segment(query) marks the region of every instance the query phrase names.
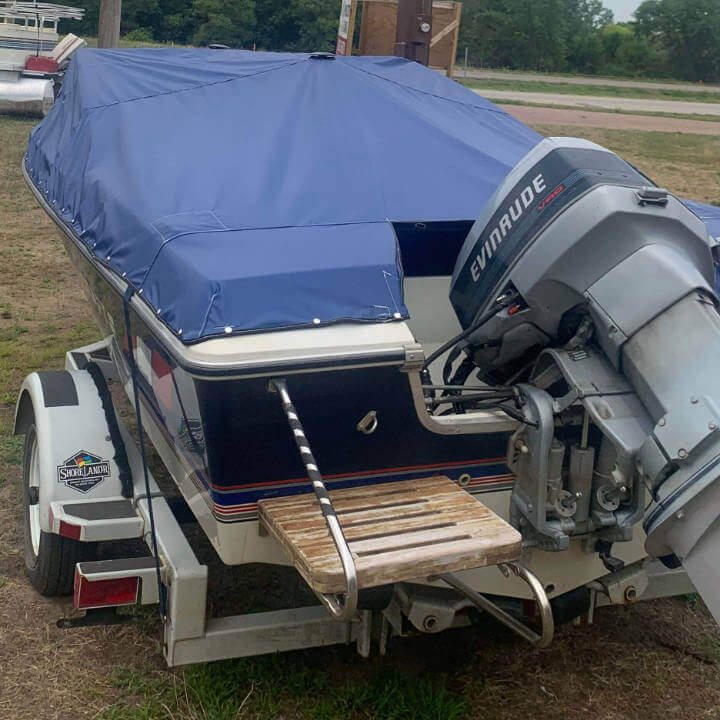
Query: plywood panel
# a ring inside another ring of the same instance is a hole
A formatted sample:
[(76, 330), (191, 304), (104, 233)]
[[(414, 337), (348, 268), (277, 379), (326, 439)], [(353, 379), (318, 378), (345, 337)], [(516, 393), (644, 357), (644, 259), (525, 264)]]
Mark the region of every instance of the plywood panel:
[[(362, 15), (358, 54), (363, 55), (392, 55), (396, 34), (397, 2), (381, 0), (362, 0)], [(461, 3), (437, 0), (433, 4), (433, 26), (430, 55), (430, 67), (445, 70), (450, 78), (454, 69), (458, 38), (461, 12)]]

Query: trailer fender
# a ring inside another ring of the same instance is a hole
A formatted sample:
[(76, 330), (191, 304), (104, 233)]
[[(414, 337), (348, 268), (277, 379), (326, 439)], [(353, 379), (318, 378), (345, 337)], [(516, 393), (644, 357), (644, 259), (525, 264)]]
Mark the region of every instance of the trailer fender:
[[(25, 434), (31, 425), (35, 425), (37, 437), (40, 484), (39, 498), (41, 530), (52, 533), (50, 506), (55, 501), (93, 501), (122, 498), (124, 485), (127, 491), (128, 470), (124, 447), (118, 448), (115, 428), (111, 429), (114, 413), (103, 379), (98, 381), (86, 370), (32, 372), (23, 381), (16, 406), (14, 435)], [(104, 387), (105, 405), (100, 394)]]

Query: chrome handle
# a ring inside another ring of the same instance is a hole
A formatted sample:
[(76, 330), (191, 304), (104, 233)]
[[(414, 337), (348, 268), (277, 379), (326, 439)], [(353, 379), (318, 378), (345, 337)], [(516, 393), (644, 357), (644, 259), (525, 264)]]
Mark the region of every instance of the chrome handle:
[(355, 564), (332, 503), (296, 410), (290, 397), (285, 380), (277, 378), (270, 381), (269, 390), (278, 392), (287, 419), (293, 434), (302, 461), (310, 479), (328, 528), (341, 560), (346, 582), (346, 592), (342, 601), (335, 595), (316, 593), (325, 606), (334, 618), (341, 621), (347, 621), (353, 619), (357, 611), (358, 595), (358, 585)]
[(481, 609), (487, 612), (501, 622), (518, 635), (540, 649), (549, 647), (554, 635), (554, 622), (551, 605), (542, 584), (534, 574), (523, 566), (515, 562), (509, 562), (497, 565), (499, 569), (506, 575), (511, 571), (527, 583), (539, 607), (542, 630), (540, 635), (496, 605), (453, 574), (448, 573), (438, 576), (446, 583), (459, 591)]

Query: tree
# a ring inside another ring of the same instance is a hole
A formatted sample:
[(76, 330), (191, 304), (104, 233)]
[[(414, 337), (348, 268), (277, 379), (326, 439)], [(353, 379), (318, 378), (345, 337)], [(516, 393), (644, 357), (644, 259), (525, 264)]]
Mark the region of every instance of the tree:
[(601, 31), (613, 22), (613, 15), (611, 11), (604, 7), (601, 0), (568, 0), (566, 5), (567, 21), (567, 42), (566, 69), (590, 74), (599, 72), (603, 62), (603, 47), (601, 37)]
[(196, 25), (196, 29), (192, 36), (192, 43), (200, 46), (216, 43), (226, 44), (230, 46), (248, 47), (252, 45), (256, 30), (255, 0), (193, 0), (192, 12)]
[[(668, 75), (703, 81), (720, 80), (720, 0), (646, 0), (636, 12), (634, 23), (613, 25), (612, 12), (603, 5), (603, 0), (464, 0), (459, 45), (461, 55), (468, 46), (471, 62), (488, 66), (547, 71), (664, 76)], [(200, 45), (223, 43), (233, 47), (285, 51), (333, 50), (341, 0), (123, 0), (121, 35), (132, 39)], [(80, 23), (65, 23), (60, 30), (93, 36), (97, 29), (99, 0), (74, 0), (86, 9), (86, 18)]]
[(479, 0), (464, 0), (459, 46), (472, 48), (475, 63), (480, 60), (489, 65), (542, 70), (579, 70), (593, 73), (600, 62), (602, 52), (596, 33), (613, 21), (612, 12), (605, 8), (601, 0)]
[(679, 77), (692, 80), (715, 81), (720, 80), (720, 4), (715, 0), (647, 0), (636, 11), (636, 29), (639, 36), (647, 38), (650, 42), (668, 52), (673, 74)]
[(528, 67), (536, 70), (551, 71), (562, 69), (566, 52), (567, 18), (565, 11), (566, 0), (539, 0), (529, 3), (524, 0), (508, 0), (508, 9), (513, 19), (513, 31), (508, 38), (510, 45), (506, 51), (515, 59), (513, 65), (517, 67)]
[(256, 40), (258, 47), (271, 50), (306, 51), (334, 51), (340, 6), (337, 0), (256, 0), (257, 16), (264, 19), (257, 26)]

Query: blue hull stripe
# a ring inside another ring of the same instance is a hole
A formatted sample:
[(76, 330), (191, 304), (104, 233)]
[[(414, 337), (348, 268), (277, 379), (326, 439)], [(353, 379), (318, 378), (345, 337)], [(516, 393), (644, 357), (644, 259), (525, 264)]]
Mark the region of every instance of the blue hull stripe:
[[(265, 484), (248, 484), (244, 487), (227, 491), (216, 490), (210, 486), (203, 471), (190, 462), (184, 450), (173, 443), (144, 377), (139, 375), (141, 397), (168, 443), (186, 467), (190, 477), (216, 519), (223, 523), (255, 520), (257, 516), (257, 501), (266, 498), (303, 494), (311, 491), (310, 481), (304, 478)], [(470, 476), (465, 487), (472, 494), (510, 490), (513, 485), (513, 477), (509, 473), (503, 459), (490, 458), (462, 461), (445, 460), (431, 465), (406, 468), (370, 469), (361, 472), (325, 477), (326, 484), (330, 490), (374, 485), (395, 481), (444, 475), (457, 482), (464, 475)]]

